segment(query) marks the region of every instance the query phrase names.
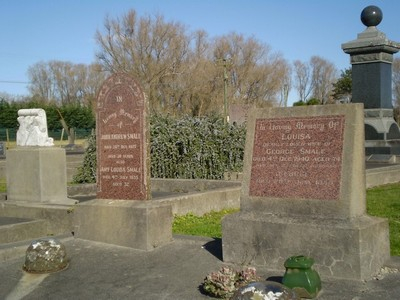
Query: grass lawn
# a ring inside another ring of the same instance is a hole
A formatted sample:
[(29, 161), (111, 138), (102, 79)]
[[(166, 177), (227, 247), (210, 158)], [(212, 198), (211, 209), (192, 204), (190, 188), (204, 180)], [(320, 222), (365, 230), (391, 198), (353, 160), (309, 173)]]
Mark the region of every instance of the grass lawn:
[(378, 187), (367, 190), (367, 210), (368, 214), (375, 216), (387, 218), (389, 221), (390, 243), (391, 245), (391, 255), (396, 256), (400, 256), (400, 183), (395, 184), (391, 184)]
[(213, 211), (202, 216), (197, 216), (190, 213), (183, 216), (175, 216), (173, 223), (173, 233), (176, 234), (191, 235), (212, 237), (221, 238), (222, 233), (221, 222), (222, 217), (228, 214), (234, 213), (239, 211), (239, 209), (231, 209), (227, 210), (223, 210), (217, 212)]
[[(391, 255), (400, 256), (400, 183), (377, 187), (367, 190), (367, 211), (370, 215), (388, 218), (390, 231)], [(194, 235), (221, 238), (221, 220), (223, 216), (239, 211), (237, 210), (224, 210), (219, 212), (211, 212), (201, 217), (190, 214), (183, 216), (175, 216), (173, 224), (173, 233), (175, 234)]]

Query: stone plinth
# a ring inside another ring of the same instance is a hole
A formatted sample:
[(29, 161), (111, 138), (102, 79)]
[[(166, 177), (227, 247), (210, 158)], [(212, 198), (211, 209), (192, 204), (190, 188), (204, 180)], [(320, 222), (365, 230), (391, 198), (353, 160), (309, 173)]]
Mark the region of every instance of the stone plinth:
[(76, 237), (79, 238), (148, 251), (168, 243), (172, 241), (172, 210), (170, 205), (157, 203), (156, 201), (137, 201), (115, 200), (98, 199), (81, 203), (76, 208), (74, 212), (75, 218), (75, 227), (74, 232)]
[(19, 147), (7, 151), (7, 199), (11, 201), (41, 202), (48, 203), (71, 204), (76, 202), (67, 198), (66, 158), (64, 149), (53, 147)]
[(362, 104), (348, 104), (285, 108), (253, 109), (249, 114), (244, 162), (244, 175), (241, 194), (241, 212), (224, 218), (222, 223), (223, 241), (223, 257), (225, 262), (246, 263), (265, 265), (272, 269), (283, 269), (283, 262), (290, 256), (301, 255), (312, 256), (315, 260), (315, 265), (322, 276), (363, 279), (377, 272), (390, 254), (387, 220), (372, 218), (366, 215), (366, 205), (364, 137), (364, 112)]
[(367, 216), (363, 216), (350, 220), (316, 219), (311, 216), (297, 217), (281, 216), (265, 213), (250, 212), (237, 214), (223, 219), (223, 259), (227, 262), (265, 266), (272, 270), (283, 272), (285, 260), (290, 257), (300, 255), (311, 256), (315, 261), (314, 267), (322, 277), (332, 277), (362, 280), (371, 278), (372, 275), (377, 273), (390, 256), (389, 233), (388, 222), (384, 219)]

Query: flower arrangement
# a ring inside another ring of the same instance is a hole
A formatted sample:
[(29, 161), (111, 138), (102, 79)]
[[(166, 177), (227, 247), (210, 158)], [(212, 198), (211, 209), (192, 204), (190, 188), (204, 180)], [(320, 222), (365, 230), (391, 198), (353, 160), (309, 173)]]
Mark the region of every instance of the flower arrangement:
[(222, 267), (219, 271), (210, 273), (204, 280), (202, 287), (204, 291), (212, 296), (219, 298), (226, 299), (231, 298), (235, 292), (238, 288), (247, 284), (253, 282), (260, 280), (256, 273), (256, 269), (251, 267), (245, 269), (240, 271), (237, 271), (230, 267)]

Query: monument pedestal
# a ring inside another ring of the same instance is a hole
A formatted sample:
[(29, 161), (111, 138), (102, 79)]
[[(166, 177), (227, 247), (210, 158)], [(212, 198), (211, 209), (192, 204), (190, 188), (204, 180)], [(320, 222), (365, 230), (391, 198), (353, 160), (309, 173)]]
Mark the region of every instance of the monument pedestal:
[(172, 210), (171, 205), (157, 203), (157, 201), (124, 200), (96, 199), (78, 204), (74, 212), (75, 218), (74, 236), (78, 238), (95, 241), (147, 251), (171, 242), (172, 240)]
[(7, 200), (12, 201), (37, 202), (43, 203), (62, 204), (74, 204), (76, 200), (67, 199), (67, 186), (66, 163), (65, 150), (60, 148), (52, 147), (45, 147), (33, 146), (31, 147), (20, 147), (7, 151)]
[(388, 224), (387, 220), (366, 215), (349, 220), (333, 219), (314, 219), (310, 217), (293, 217), (259, 213), (238, 213), (224, 218), (222, 224), (223, 230), (223, 261), (227, 262), (265, 266), (272, 270), (282, 270), (286, 259), (293, 256), (303, 255), (311, 257), (316, 261), (314, 266), (321, 276), (364, 280), (377, 273), (385, 262), (389, 259), (390, 247), (389, 243)]

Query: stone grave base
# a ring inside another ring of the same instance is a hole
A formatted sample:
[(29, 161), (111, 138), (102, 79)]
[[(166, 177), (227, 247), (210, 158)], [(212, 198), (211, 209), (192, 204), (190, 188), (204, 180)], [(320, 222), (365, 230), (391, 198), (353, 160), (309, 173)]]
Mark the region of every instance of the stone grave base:
[[(24, 240), (30, 240), (47, 236), (71, 236), (71, 232), (73, 231), (73, 212), (75, 206), (44, 203), (35, 203), (12, 201), (4, 200), (0, 202), (0, 243), (9, 243), (18, 242)], [(3, 224), (8, 219), (9, 223)]]
[(10, 201), (34, 202), (73, 205), (76, 201), (67, 198), (66, 158), (64, 149), (53, 147), (39, 147), (34, 146), (30, 147), (19, 147), (7, 151), (7, 199)]
[(366, 215), (352, 220), (339, 220), (300, 218), (257, 213), (246, 213), (242, 212), (224, 217), (222, 225), (223, 261), (230, 263), (258, 265), (264, 266), (272, 270), (280, 270), (284, 273), (284, 261), (291, 256), (303, 255), (312, 257), (315, 261), (314, 267), (322, 277), (331, 277), (363, 280), (369, 278), (378, 272), (385, 262), (390, 258), (389, 229), (387, 220)]
[(78, 238), (95, 241), (147, 251), (171, 242), (172, 240), (172, 210), (171, 205), (161, 204), (151, 200), (145, 201), (96, 199), (78, 204), (75, 208), (74, 235)]

